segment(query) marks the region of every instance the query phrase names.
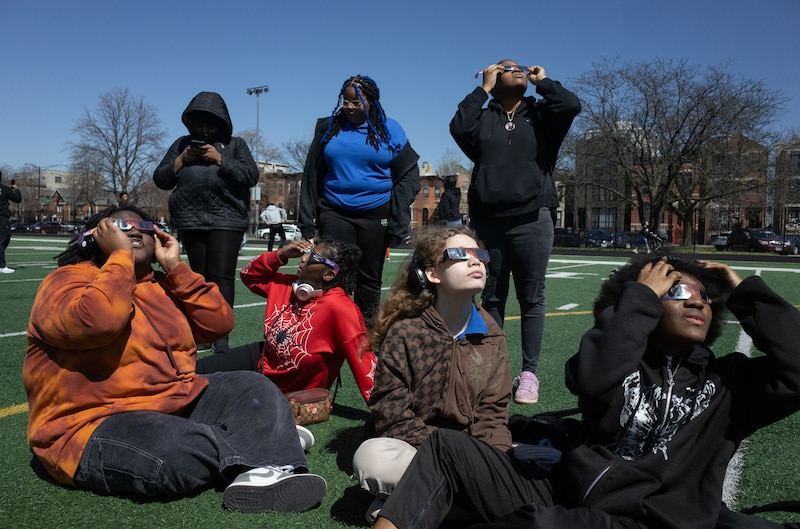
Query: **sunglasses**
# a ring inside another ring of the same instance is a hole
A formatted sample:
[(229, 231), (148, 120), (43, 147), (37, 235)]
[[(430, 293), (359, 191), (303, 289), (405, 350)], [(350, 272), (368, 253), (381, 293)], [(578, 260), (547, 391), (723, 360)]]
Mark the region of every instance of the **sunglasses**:
[(480, 248), (471, 248), (458, 247), (454, 248), (446, 248), (443, 253), (441, 264), (451, 259), (454, 260), (468, 260), (471, 256), (483, 263), (490, 262), (489, 252), (487, 250)]
[(114, 224), (121, 230), (125, 232), (129, 231), (134, 228), (143, 233), (147, 233), (151, 234), (155, 233), (155, 228), (154, 223), (150, 221), (130, 219), (114, 219)]
[[(514, 71), (526, 73), (530, 69), (526, 66), (514, 65), (501, 65), (502, 67), (503, 73), (510, 72), (516, 72)], [(477, 79), (483, 72), (483, 70), (477, 72), (474, 77)]]
[(307, 264), (323, 264), (329, 267), (338, 275), (339, 268), (337, 264), (333, 261), (316, 252), (312, 249), (309, 254), (307, 260)]
[(664, 300), (686, 300), (691, 299), (692, 295), (695, 295), (699, 297), (703, 303), (710, 305), (711, 302), (706, 290), (703, 290), (695, 286), (688, 285), (681, 283), (675, 283), (661, 299)]
[(342, 108), (361, 108), (363, 105), (361, 101), (359, 100), (351, 100), (343, 99), (341, 104)]

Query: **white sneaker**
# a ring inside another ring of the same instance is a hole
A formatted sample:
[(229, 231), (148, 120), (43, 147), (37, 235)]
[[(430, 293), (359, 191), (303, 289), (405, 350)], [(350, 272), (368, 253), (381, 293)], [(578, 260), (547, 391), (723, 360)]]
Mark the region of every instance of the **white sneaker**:
[(300, 441), (302, 447), (304, 451), (308, 451), (315, 443), (315, 439), (312, 432), (306, 428), (300, 425), (296, 425), (297, 431)]
[(16, 272), (15, 271), (15, 270), (6, 266), (2, 268), (0, 268), (0, 273), (8, 274)]
[(322, 501), (328, 486), (322, 477), (314, 474), (296, 474), (283, 471), (274, 467), (260, 467), (244, 472), (238, 476), (233, 481), (224, 491), (224, 505), (230, 510), (239, 512), (252, 513), (268, 510), (283, 512), (302, 512), (310, 509)]
[(367, 510), (366, 517), (367, 522), (371, 524), (375, 523), (386, 500), (376, 497), (369, 506)]

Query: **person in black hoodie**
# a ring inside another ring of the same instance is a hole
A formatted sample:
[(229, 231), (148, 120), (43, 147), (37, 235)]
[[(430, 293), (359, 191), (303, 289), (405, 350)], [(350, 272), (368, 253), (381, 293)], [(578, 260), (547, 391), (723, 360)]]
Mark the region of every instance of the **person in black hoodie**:
[[(17, 188), (13, 179), (9, 186), (0, 183), (0, 273), (13, 273), (15, 270), (7, 266), (5, 258), (5, 252), (10, 242), (11, 236), (10, 221), (11, 211), (9, 206), (9, 202), (13, 202), (17, 203), (21, 202), (21, 193)], [(0, 172), (0, 182), (2, 181), (2, 172)]]
[[(239, 250), (249, 222), (249, 189), (258, 183), (259, 171), (245, 140), (232, 136), (233, 126), (225, 101), (219, 94), (212, 92), (199, 92), (191, 101), (182, 114), (182, 121), (190, 133), (177, 139), (171, 146), (154, 173), (154, 182), (159, 188), (167, 190), (176, 189), (169, 197), (170, 224), (176, 229), (192, 269), (218, 285), (226, 301), (233, 307), (235, 274)], [(228, 350), (228, 340), (226, 336), (213, 344), (216, 350)]]
[[(581, 106), (578, 97), (548, 77), (541, 66), (521, 67), (515, 61), (505, 60), (483, 69), (482, 86), (476, 88), (460, 104), (450, 124), (451, 135), (468, 158), (475, 163), (468, 195), (470, 224), (491, 255), (486, 286), (482, 296), (482, 304), (502, 328), (510, 283), (509, 277), (512, 273), (520, 307), (523, 362), (514, 401), (521, 404), (533, 404), (538, 401), (539, 381), (536, 375), (542, 342), (545, 317), (544, 289), (546, 272), (554, 237), (554, 228), (550, 210), (559, 206), (553, 174), (560, 146)], [(536, 86), (536, 92), (543, 98), (524, 97), (529, 81)], [(490, 93), (493, 97), (483, 109)]]
[[(579, 350), (566, 364), (566, 384), (578, 397), (583, 419), (573, 441), (549, 475), (521, 468), (512, 453), (504, 453), (455, 432), (437, 431), (423, 445), (385, 506), (375, 527), (437, 527), (454, 505), (461, 507), (480, 528), (648, 528), (653, 529), (772, 528), (785, 526), (730, 511), (722, 503), (722, 486), (728, 463), (744, 438), (800, 409), (800, 361), (794, 331), (800, 323), (800, 313), (755, 275), (743, 280), (727, 265), (671, 255), (652, 259), (640, 258), (614, 272), (604, 284), (594, 307), (595, 325), (582, 338)], [(737, 351), (717, 358), (709, 347), (720, 334), (726, 304), (763, 355), (751, 357)]]

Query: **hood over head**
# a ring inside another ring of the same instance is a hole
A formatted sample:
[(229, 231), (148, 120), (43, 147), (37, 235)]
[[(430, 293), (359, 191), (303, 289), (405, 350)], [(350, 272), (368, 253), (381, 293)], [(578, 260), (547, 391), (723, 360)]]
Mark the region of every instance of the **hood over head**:
[(214, 121), (220, 129), (215, 138), (209, 138), (210, 142), (219, 141), (223, 143), (230, 142), (233, 130), (232, 124), (226, 103), (218, 93), (212, 92), (200, 92), (192, 99), (182, 114), (182, 121), (187, 128), (190, 134), (196, 135), (192, 125), (193, 121)]

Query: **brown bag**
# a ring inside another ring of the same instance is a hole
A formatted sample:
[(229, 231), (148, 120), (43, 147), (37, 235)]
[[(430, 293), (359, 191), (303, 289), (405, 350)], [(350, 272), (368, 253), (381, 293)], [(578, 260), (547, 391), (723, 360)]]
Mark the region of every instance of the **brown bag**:
[(285, 394), (293, 410), (296, 424), (303, 425), (312, 424), (326, 421), (329, 419), (332, 408), (332, 401), (330, 393), (327, 389), (321, 388), (313, 388), (311, 389), (301, 390)]

